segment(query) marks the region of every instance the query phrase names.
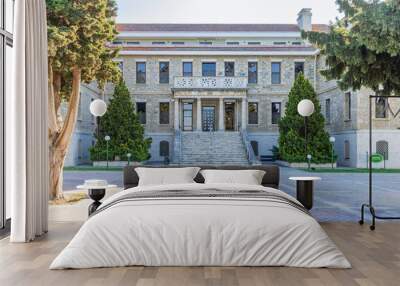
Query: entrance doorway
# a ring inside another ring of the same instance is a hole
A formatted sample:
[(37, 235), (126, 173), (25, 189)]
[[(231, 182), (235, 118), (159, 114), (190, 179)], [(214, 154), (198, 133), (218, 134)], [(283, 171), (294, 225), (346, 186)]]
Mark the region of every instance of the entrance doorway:
[(213, 106), (203, 106), (202, 109), (202, 130), (205, 131), (215, 131), (215, 107)]
[(183, 130), (186, 131), (192, 131), (193, 129), (193, 104), (189, 102), (184, 102), (183, 105)]
[(225, 102), (225, 109), (224, 118), (225, 130), (228, 131), (234, 131), (235, 129), (235, 103), (233, 102)]

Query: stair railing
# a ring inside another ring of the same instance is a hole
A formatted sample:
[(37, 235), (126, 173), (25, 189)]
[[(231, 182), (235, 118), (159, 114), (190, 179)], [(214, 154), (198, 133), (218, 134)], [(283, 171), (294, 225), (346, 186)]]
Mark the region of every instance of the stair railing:
[(182, 140), (181, 131), (179, 130), (175, 130), (174, 143), (174, 158), (173, 162), (176, 164), (180, 164), (182, 157)]
[(253, 165), (257, 165), (261, 164), (260, 160), (258, 160), (257, 156), (256, 156), (252, 147), (250, 141), (248, 137), (247, 130), (241, 129), (240, 132), (241, 137), (245, 147), (247, 158), (250, 164)]

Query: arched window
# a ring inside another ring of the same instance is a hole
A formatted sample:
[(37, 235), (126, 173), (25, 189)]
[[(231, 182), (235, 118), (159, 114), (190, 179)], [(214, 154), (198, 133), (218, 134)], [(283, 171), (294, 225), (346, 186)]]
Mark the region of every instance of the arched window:
[(160, 156), (165, 156), (163, 157), (169, 156), (169, 142), (167, 141), (161, 141), (160, 144)]
[(387, 98), (382, 97), (378, 97), (377, 99), (376, 97), (375, 112), (375, 118), (386, 118), (387, 116), (387, 111), (386, 113), (387, 107)]
[(388, 160), (389, 151), (388, 148), (388, 142), (383, 140), (376, 142), (376, 153), (380, 154), (385, 158), (383, 159)]
[(255, 156), (259, 156), (258, 143), (257, 141), (252, 141), (250, 142), (255, 155)]
[(350, 142), (347, 140), (345, 140), (344, 143), (344, 159), (346, 160), (350, 159)]

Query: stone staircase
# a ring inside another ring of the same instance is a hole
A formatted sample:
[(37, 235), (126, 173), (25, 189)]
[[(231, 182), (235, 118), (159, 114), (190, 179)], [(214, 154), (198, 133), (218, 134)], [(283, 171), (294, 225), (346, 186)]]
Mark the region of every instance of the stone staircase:
[(181, 132), (181, 154), (180, 163), (184, 165), (249, 165), (246, 150), (241, 136), (239, 132)]

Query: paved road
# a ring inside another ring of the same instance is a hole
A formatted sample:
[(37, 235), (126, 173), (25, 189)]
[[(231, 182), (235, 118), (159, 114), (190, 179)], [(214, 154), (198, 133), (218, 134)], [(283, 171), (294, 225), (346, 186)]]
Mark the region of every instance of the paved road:
[[(316, 182), (315, 186), (314, 203), (314, 207), (311, 212), (320, 221), (358, 221), (360, 214), (360, 207), (362, 203), (367, 202), (368, 198), (368, 173), (310, 173), (299, 170), (287, 168), (281, 168), (281, 178), (280, 189), (289, 194), (295, 196), (295, 182), (287, 179), (291, 176), (299, 176), (303, 175), (320, 176), (322, 180)], [(400, 174), (375, 174), (373, 178), (374, 182), (374, 204), (377, 208), (377, 213), (381, 215), (392, 216), (400, 216)], [(122, 172), (116, 171), (64, 171), (64, 190), (72, 190), (86, 179), (105, 179), (111, 184), (122, 186)]]

